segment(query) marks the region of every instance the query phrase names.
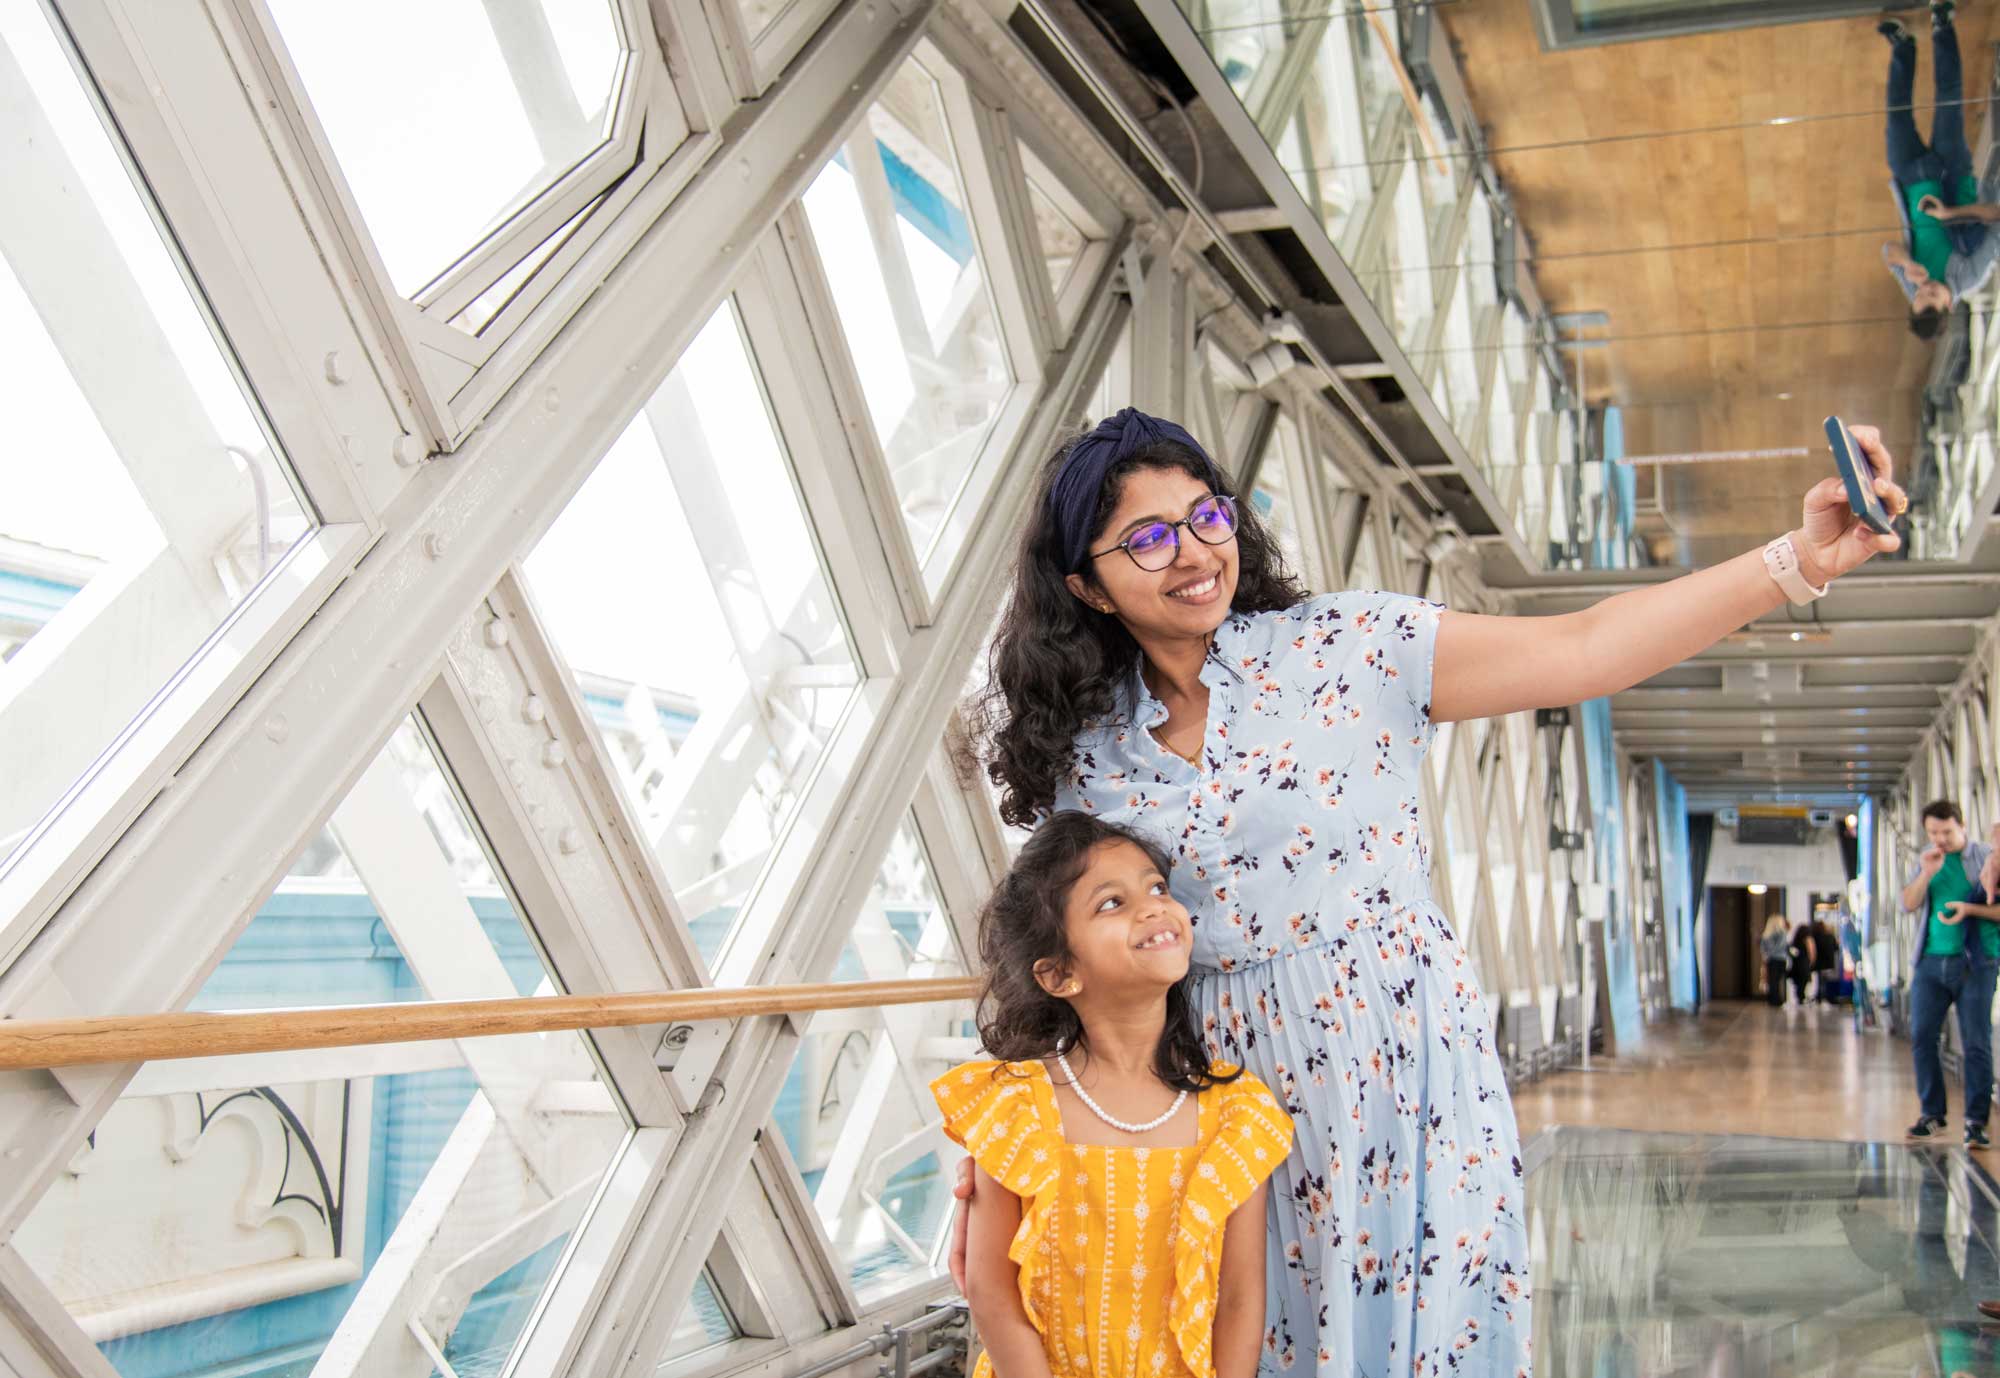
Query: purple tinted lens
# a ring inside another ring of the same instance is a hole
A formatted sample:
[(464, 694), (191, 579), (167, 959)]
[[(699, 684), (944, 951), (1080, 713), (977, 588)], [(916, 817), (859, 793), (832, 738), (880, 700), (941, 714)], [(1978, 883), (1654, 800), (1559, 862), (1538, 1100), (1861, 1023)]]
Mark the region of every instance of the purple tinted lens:
[(1220, 542), (1234, 532), (1236, 521), (1234, 506), (1227, 497), (1218, 495), (1200, 503), (1190, 514), (1190, 525), (1197, 536), (1210, 543)]
[(1134, 532), (1128, 541), (1127, 548), (1134, 559), (1144, 564), (1150, 560), (1159, 560), (1163, 554), (1168, 562), (1177, 544), (1173, 528), (1167, 524), (1155, 522), (1147, 525)]

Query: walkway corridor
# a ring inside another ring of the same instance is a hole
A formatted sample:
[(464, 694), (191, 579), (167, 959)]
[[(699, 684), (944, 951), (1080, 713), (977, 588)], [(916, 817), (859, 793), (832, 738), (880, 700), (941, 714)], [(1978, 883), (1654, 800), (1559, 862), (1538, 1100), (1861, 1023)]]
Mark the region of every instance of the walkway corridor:
[[(1878, 1030), (1857, 1036), (1848, 1009), (1789, 1005), (1778, 1011), (1761, 1004), (1723, 1003), (1696, 1018), (1677, 1018), (1653, 1026), (1640, 1047), (1615, 1058), (1595, 1058), (1591, 1070), (1562, 1072), (1516, 1090), (1515, 1107), (1524, 1142), (1551, 1124), (1864, 1141), (1898, 1141), (1915, 1116), (1916, 1101), (1909, 1045)], [(1961, 1126), (1956, 1086), (1952, 1090), (1953, 1132)]]
[(1657, 1031), (1646, 1050), (1527, 1087), (1517, 1099), (1529, 1164), (1529, 1205), (1535, 1232), (1537, 1371), (1546, 1378), (1608, 1378), (1612, 1375), (1808, 1375), (1853, 1378), (2000, 1374), (2000, 1327), (1982, 1324), (1973, 1302), (2000, 1294), (2000, 1199), (1991, 1180), (1957, 1147), (1911, 1149), (1900, 1138), (1915, 1110), (1907, 1044), (1873, 1033), (1857, 1034), (1845, 1012), (1731, 1006)]

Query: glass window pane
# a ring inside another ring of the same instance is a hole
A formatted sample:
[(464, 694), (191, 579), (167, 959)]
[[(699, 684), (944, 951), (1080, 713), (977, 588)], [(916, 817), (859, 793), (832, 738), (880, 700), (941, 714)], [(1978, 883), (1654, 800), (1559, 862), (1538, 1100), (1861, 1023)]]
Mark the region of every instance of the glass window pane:
[[(458, 950), (464, 971), (479, 963), (493, 979), (491, 995), (553, 994), (541, 956), (491, 865), (483, 844), (415, 718), (409, 718), (392, 736), (355, 790), (308, 846), (189, 1006), (199, 1010), (237, 1010), (451, 998), (451, 991), (428, 992), (417, 970), (402, 958), (398, 940), (413, 941), (411, 935)], [(396, 913), (396, 925), (385, 930), (383, 916), (424, 880), (449, 885), (458, 902), (448, 902), (442, 889), (423, 895), (426, 904)]]
[(662, 1361), (662, 1367), (738, 1337), (740, 1330), (705, 1268), (698, 1278), (688, 1304), (675, 1328)]
[(920, 63), (911, 58), (808, 190), (803, 202), (906, 525), (932, 590), (941, 587), (985, 491), (970, 489), (975, 465), (1012, 383), (936, 82)]
[(624, 49), (619, 23), (608, 0), (535, 0), (500, 5), (489, 0), (356, 0), (337, 6), (310, 0), (269, 0), (282, 38), (397, 292), (411, 297), (602, 143)]
[(1086, 249), (1098, 236), (1086, 227), (1089, 218), (1076, 207), (1066, 189), (1025, 146), (1020, 144), (1020, 158), (1027, 175), (1027, 185), (1037, 237), (1053, 293), (1059, 299), (1074, 278)]
[[(773, 1111), (833, 1243), (863, 1298), (934, 1277), (942, 1270), (939, 1252), (950, 1217), (950, 1194), (941, 1124), (927, 1088), (931, 1078), (977, 1052), (970, 1002), (816, 1014)], [(868, 980), (963, 976), (966, 971), (913, 820), (899, 830), (842, 950), (833, 980)], [(963, 1056), (939, 1041), (964, 1038)]]
[(40, 6), (0, 5), (0, 84), (10, 92), (9, 181), (0, 210), (0, 397), (10, 442), (0, 449), (0, 687), (0, 861), (5, 857), (315, 521), (243, 391)]
[[(567, 1033), (167, 1062), (145, 1066), (12, 1241), (120, 1373), (131, 1376), (307, 1373), (330, 1350), (354, 1373), (431, 1373), (414, 1325), (460, 1374), (498, 1373), (525, 1328), (597, 1186), (629, 1131), (629, 1118), (580, 1033)], [(337, 809), (328, 831), (268, 898), (214, 972), (196, 1005), (210, 1009), (552, 992), (557, 987), (418, 724), (408, 720)]]
[(1289, 416), (1281, 414), (1259, 469), (1252, 499), (1259, 517), (1273, 533), (1291, 573), (1303, 581), (1307, 571), (1287, 465), (1287, 455), (1295, 452), (1299, 444), (1296, 427)]
[(718, 311), (525, 562), (526, 575), (545, 623), (583, 691), (613, 767), (711, 968), (792, 816), (859, 681), (854, 656), (732, 305)]
[(1347, 585), (1350, 589), (1373, 590), (1383, 588), (1382, 566), (1376, 549), (1375, 523), (1371, 520), (1364, 523), (1358, 533)]

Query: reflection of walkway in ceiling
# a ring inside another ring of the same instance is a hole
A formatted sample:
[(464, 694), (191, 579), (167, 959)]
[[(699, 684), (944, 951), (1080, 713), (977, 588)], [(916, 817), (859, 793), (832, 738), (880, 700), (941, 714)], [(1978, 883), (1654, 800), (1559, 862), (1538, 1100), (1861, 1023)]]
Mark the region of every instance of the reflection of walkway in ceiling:
[[(1590, 394), (1625, 406), (1629, 453), (1810, 446), (1812, 459), (1676, 469), (1662, 494), (1664, 555), (1706, 564), (1795, 521), (1795, 495), (1823, 470), (1818, 422), (1828, 412), (1878, 422), (1902, 455), (1912, 450), (1931, 348), (1901, 325), (1902, 298), (1877, 257), (1897, 218), (1888, 191), (1880, 113), (1888, 52), (1867, 16), (1544, 53), (1534, 32), (1528, 3), (1448, 6), (1446, 10), (1496, 162), (1535, 244), (1537, 281), (1554, 310), (1607, 310), (1614, 343), (1585, 355)], [(1989, 8), (1964, 7), (1958, 24), (1970, 97), (1986, 91), (2000, 25)], [(1928, 34), (1924, 34), (1917, 100), (1931, 100)], [(1631, 141), (1632, 134), (1698, 129), (1710, 132)], [(1975, 138), (1984, 110), (1967, 110)]]

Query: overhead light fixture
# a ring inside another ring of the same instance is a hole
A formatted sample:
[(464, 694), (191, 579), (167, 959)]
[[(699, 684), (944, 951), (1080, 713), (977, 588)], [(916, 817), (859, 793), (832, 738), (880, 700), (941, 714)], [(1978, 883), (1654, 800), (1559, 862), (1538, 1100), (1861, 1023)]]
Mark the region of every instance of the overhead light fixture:
[[(1787, 633), (1789, 642), (1801, 642), (1824, 643), (1834, 639), (1832, 630), (1822, 627), (1807, 627)], [(1743, 630), (1728, 634), (1723, 638), (1725, 642), (1755, 647), (1762, 646), (1769, 637), (1769, 632), (1754, 630)]]
[(1555, 313), (1549, 318), (1552, 324), (1559, 329), (1573, 329), (1587, 327), (1608, 325), (1609, 321), (1608, 311), (1600, 310)]
[(1858, 815), (1854, 813), (1849, 813), (1845, 818), (1845, 824), (1850, 829), (1854, 829), (1858, 827)]
[(1746, 887), (1749, 894), (1755, 896), (1760, 896), (1766, 894), (1768, 890), (1768, 885), (1761, 883), (1752, 883)]
[[(1749, 449), (1667, 453), (1624, 457), (1617, 462), (1627, 465), (1671, 465), (1780, 459), (1808, 458), (1812, 452), (1806, 447), (1780, 447), (1768, 449)], [(1559, 341), (1565, 346), (1573, 342)]]

